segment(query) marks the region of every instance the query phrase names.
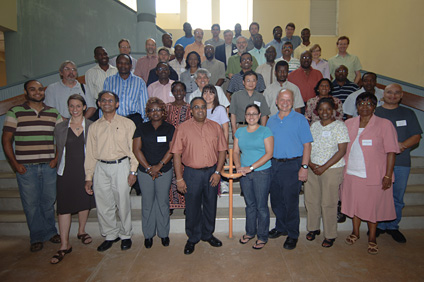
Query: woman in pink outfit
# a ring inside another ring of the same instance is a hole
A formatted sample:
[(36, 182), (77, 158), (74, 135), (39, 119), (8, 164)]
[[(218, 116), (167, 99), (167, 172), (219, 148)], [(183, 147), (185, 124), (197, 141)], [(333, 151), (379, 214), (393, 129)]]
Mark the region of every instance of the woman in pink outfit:
[(378, 254), (378, 247), (376, 241), (376, 234), (377, 222), (396, 219), (392, 189), (395, 154), (399, 152), (396, 130), (389, 120), (377, 117), (374, 113), (377, 103), (377, 98), (371, 93), (366, 92), (359, 95), (356, 100), (357, 109), (359, 116), (346, 121), (350, 140), (345, 157), (346, 163), (342, 188), (342, 212), (353, 219), (353, 233), (347, 237), (345, 241), (349, 246), (353, 244), (360, 238), (359, 230), (361, 221), (366, 221), (369, 229), (368, 242), (368, 254)]

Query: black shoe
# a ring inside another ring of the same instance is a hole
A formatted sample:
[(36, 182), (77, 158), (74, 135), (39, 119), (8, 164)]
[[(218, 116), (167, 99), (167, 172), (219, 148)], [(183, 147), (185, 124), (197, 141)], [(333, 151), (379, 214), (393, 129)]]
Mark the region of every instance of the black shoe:
[(107, 250), (112, 247), (113, 243), (117, 242), (121, 239), (119, 237), (114, 240), (105, 240), (97, 249), (97, 251), (102, 252)]
[(273, 239), (277, 238), (281, 236), (285, 236), (288, 235), (287, 232), (281, 232), (279, 231), (275, 228), (270, 231), (269, 232), (269, 238)]
[(170, 242), (170, 241), (169, 237), (164, 237), (166, 238), (161, 238), (162, 245), (166, 247), (169, 246)]
[(346, 220), (346, 214), (345, 216), (342, 212), (341, 214), (341, 203), (342, 202), (338, 201), (337, 214), (337, 222), (340, 223), (344, 223)]
[(211, 238), (207, 240), (203, 240), (203, 241), (208, 242), (211, 246), (216, 247), (220, 247), (222, 246), (222, 242), (218, 239), (216, 237), (212, 236)]
[(175, 211), (173, 210), (175, 209), (170, 209), (169, 212), (170, 217), (173, 213)]
[(151, 248), (153, 244), (153, 238), (149, 238), (151, 239), (145, 239), (144, 244), (147, 249)]
[(124, 250), (122, 251), (130, 249), (132, 245), (132, 240), (130, 239), (123, 239), (121, 242), (121, 250)]
[(193, 243), (187, 242), (184, 249), (184, 254), (189, 255), (193, 253), (195, 249), (195, 244)]
[[(386, 233), (386, 230), (383, 230), (379, 228), (376, 228), (376, 238), (379, 237), (380, 234), (382, 234)], [(367, 236), (369, 236), (369, 231), (367, 231)]]
[(399, 243), (406, 243), (406, 239), (404, 235), (398, 230), (391, 230), (387, 229), (386, 232), (387, 234), (391, 235), (394, 240)]
[(289, 237), (288, 236), (283, 246), (284, 248), (288, 250), (292, 250), (292, 249), (296, 248), (296, 245), (298, 241), (298, 239), (294, 239)]

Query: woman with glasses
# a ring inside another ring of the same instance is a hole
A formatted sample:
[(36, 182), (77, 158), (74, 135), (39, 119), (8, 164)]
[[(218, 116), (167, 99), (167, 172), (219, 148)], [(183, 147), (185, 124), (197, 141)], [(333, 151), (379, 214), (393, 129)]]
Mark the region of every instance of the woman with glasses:
[(315, 44), (309, 49), (312, 54), (312, 60), (311, 67), (314, 69), (319, 70), (322, 74), (324, 78), (330, 79), (329, 66), (327, 61), (321, 58), (321, 49), (320, 45), (316, 44)]
[(268, 206), (268, 197), (271, 179), (271, 159), (273, 154), (274, 142), (273, 134), (269, 128), (259, 125), (259, 121), (261, 117), (260, 107), (255, 104), (248, 104), (245, 110), (245, 118), (247, 123), (247, 127), (242, 127), (237, 130), (235, 134), (234, 145), (234, 163), (238, 173), (242, 173), (242, 177), (240, 180), (241, 188), (243, 192), (246, 205), (246, 234), (238, 241), (242, 244), (246, 244), (256, 236), (258, 238), (252, 248), (258, 250), (263, 248), (268, 240), (270, 217)]
[(141, 187), (142, 199), (142, 229), (145, 239), (145, 248), (151, 248), (153, 243), (153, 237), (157, 235), (160, 237), (163, 246), (169, 246), (170, 241), (169, 238), (170, 223), (169, 210), (169, 189), (173, 174), (173, 170), (171, 160), (170, 145), (174, 133), (175, 127), (164, 121), (166, 118), (166, 105), (160, 98), (152, 97), (147, 102), (146, 107), (146, 111), (149, 121), (139, 126), (136, 130), (133, 141), (133, 151), (139, 163), (138, 179)]

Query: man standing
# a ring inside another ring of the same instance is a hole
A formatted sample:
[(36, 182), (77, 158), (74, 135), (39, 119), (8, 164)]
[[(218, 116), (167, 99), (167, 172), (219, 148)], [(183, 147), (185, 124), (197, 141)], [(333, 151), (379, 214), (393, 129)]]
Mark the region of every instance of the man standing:
[[(124, 38), (120, 40), (118, 44), (119, 52), (121, 54), (126, 54), (130, 56), (132, 63), (132, 67), (131, 71), (134, 71), (135, 67), (136, 67), (137, 59), (133, 58), (130, 54), (131, 52), (131, 48), (130, 41), (127, 39)], [(117, 56), (114, 57), (110, 59), (110, 64), (115, 67), (117, 66), (116, 64)]]
[[(217, 186), (221, 178), (220, 173), (224, 164), (226, 151), (228, 148), (223, 131), (218, 124), (206, 118), (207, 112), (206, 101), (200, 97), (196, 97), (191, 101), (190, 106), (193, 118), (179, 125), (175, 132), (171, 147), (171, 151), (174, 155), (173, 160), (175, 171), (178, 191), (185, 194), (186, 206), (186, 211), (185, 228), (188, 239), (184, 249), (184, 254), (190, 254), (194, 252), (195, 246), (200, 240), (208, 242), (211, 246), (216, 247), (222, 246), (222, 242), (213, 235), (215, 227), (217, 200)], [(182, 165), (184, 165), (184, 175), (182, 171)]]
[(281, 61), (286, 61), (289, 65), (289, 73), (299, 68), (300, 66), (300, 60), (292, 57), (293, 51), (293, 46), (291, 42), (284, 42), (283, 45), (281, 52), (282, 52), (282, 57), (278, 58), (276, 61), (276, 62)]
[(197, 52), (200, 56), (201, 60), (201, 62), (205, 61), (206, 59), (204, 52), (204, 45), (202, 42), (204, 34), (203, 30), (199, 28), (196, 28), (194, 31), (194, 35), (195, 41), (191, 44), (187, 45), (185, 48), (185, 53), (184, 55), (186, 60), (188, 54), (193, 51)]
[[(162, 62), (168, 64), (169, 74), (169, 78), (174, 81), (178, 80), (179, 77), (176, 71), (171, 67), (170, 67), (168, 63), (170, 58), (170, 54), (168, 49), (167, 48), (161, 47), (158, 51), (158, 62)], [(158, 81), (159, 77), (158, 78), (157, 71), (156, 66), (149, 71), (148, 79), (146, 85), (147, 87), (154, 82)]]
[(217, 47), (216, 46), (215, 58), (220, 61), (224, 63), (225, 67), (225, 69), (227, 69), (228, 61), (230, 57), (236, 54), (237, 54), (237, 49), (236, 45), (232, 42), (232, 38), (233, 34), (231, 30), (225, 30), (224, 33), (224, 44)]
[(272, 164), (270, 197), (272, 209), (276, 217), (276, 227), (269, 232), (269, 238), (277, 238), (283, 235), (288, 235), (283, 247), (286, 249), (291, 250), (295, 248), (298, 240), (300, 219), (299, 214), (299, 195), (302, 183), (307, 181), (308, 167), (313, 139), (309, 127), (309, 123), (303, 115), (292, 110), (293, 104), (293, 93), (289, 90), (284, 89), (279, 92), (276, 102), (279, 110), (278, 114), (271, 116), (266, 125), (273, 131), (275, 143)]
[(211, 28), (211, 32), (213, 36), (213, 37), (205, 42), (205, 46), (206, 45), (210, 44), (211, 45), (215, 48), (220, 45), (224, 44), (224, 40), (220, 38), (219, 37), (220, 32), (220, 28), (219, 24), (213, 24)]
[[(236, 44), (238, 52), (236, 55), (231, 56), (228, 60), (227, 68), (226, 73), (227, 77), (231, 79), (233, 75), (238, 73), (241, 71), (240, 60), (241, 55), (247, 52), (247, 41), (246, 37), (242, 36), (239, 36), (237, 40), (237, 44)], [(258, 66), (257, 60), (253, 57), (252, 66), (251, 66), (254, 71), (255, 71)]]
[[(128, 119), (117, 114), (116, 110), (119, 105), (119, 99), (118, 95), (110, 91), (102, 91), (99, 95), (99, 106), (103, 112), (103, 116), (91, 125), (87, 138), (85, 162), (84, 166), (86, 178), (85, 186), (86, 192), (90, 195), (94, 194), (92, 188), (94, 183), (95, 195), (98, 219), (102, 236), (107, 238), (97, 249), (100, 253), (110, 248), (113, 244), (121, 239), (121, 250), (125, 250), (130, 249), (132, 244), (131, 237), (132, 226), (131, 221), (130, 188), (136, 181), (138, 162), (133, 153), (132, 148), (132, 139), (136, 128), (134, 123)], [(120, 61), (120, 56), (118, 56), (117, 63), (119, 68)], [(120, 223), (117, 222), (116, 215), (119, 215)]]
[(311, 65), (312, 59), (312, 55), (310, 51), (306, 51), (301, 54), (300, 63), (301, 67), (288, 75), (288, 80), (298, 86), (300, 90), (303, 100), (306, 103), (310, 98), (317, 97), (314, 89), (320, 79), (324, 78), (323, 77), (321, 72), (312, 68)]
[(242, 33), (242, 28), (240, 24), (238, 23), (237, 23), (234, 28), (234, 38), (232, 39), (232, 43), (235, 44), (236, 44), (238, 37), (242, 36), (241, 31)]
[(150, 38), (146, 40), (145, 47), (147, 55), (143, 57), (138, 60), (135, 68), (134, 75), (138, 76), (142, 78), (144, 82), (147, 82), (148, 80), (149, 71), (154, 68), (155, 68), (158, 62), (158, 58), (156, 54), (156, 43), (154, 39)]
[(251, 54), (255, 57), (258, 63), (258, 65), (261, 65), (265, 63), (266, 62), (265, 53), (266, 50), (264, 46), (262, 35), (258, 33), (259, 34), (254, 35), (253, 38), (253, 42), (254, 48), (253, 48), (248, 52)]
[(224, 83), (225, 77), (225, 66), (222, 62), (215, 59), (215, 51), (213, 46), (211, 45), (206, 45), (205, 48), (205, 56), (207, 60), (201, 63), (201, 67), (206, 69), (210, 72), (211, 76), (210, 79), (210, 83), (214, 85), (220, 86)]
[(174, 47), (172, 47), (172, 43), (173, 43), (172, 39), (172, 35), (168, 33), (164, 33), (162, 36), (162, 46), (160, 47), (158, 47), (157, 51), (158, 53), (161, 48), (165, 48), (169, 51), (170, 57), (171, 60), (175, 58), (174, 53)]
[[(25, 82), (24, 87), (27, 100), (24, 104), (13, 107), (7, 112), (3, 127), (2, 143), (4, 152), (16, 174), (20, 195), (30, 234), (30, 252), (40, 251), (43, 247), (43, 242), (49, 240), (54, 243), (60, 243), (60, 237), (55, 226), (54, 204), (56, 199), (56, 173), (55, 146), (53, 136), (55, 125), (61, 122), (62, 118), (57, 110), (48, 106), (43, 103), (45, 96), (43, 84), (35, 80)], [(13, 139), (15, 143), (15, 152), (13, 148)]]
[(192, 28), (190, 24), (191, 23), (185, 22), (183, 25), (183, 29), (185, 33), (185, 36), (182, 37), (177, 40), (174, 47), (180, 44), (185, 48), (188, 45), (194, 43), (195, 40), (192, 33)]
[(347, 53), (347, 49), (351, 40), (347, 36), (342, 36), (338, 38), (336, 45), (338, 49), (338, 54), (335, 56), (329, 59), (328, 64), (329, 62), (330, 74), (333, 79), (335, 76), (335, 72), (334, 74), (336, 68), (341, 65), (345, 65), (349, 70), (348, 79), (356, 84), (358, 84), (360, 80), (360, 71), (362, 66), (358, 57), (354, 55)]
[(165, 62), (159, 62), (156, 68), (155, 67), (157, 78), (158, 76), (158, 81), (154, 82), (148, 86), (147, 90), (149, 98), (156, 97), (162, 100), (163, 102), (168, 103), (175, 101), (175, 99), (171, 92), (171, 86), (174, 81), (169, 79), (170, 72), (168, 64)]
[(173, 68), (176, 72), (180, 78), (181, 73), (185, 71), (186, 62), (184, 58), (184, 52), (185, 54), (184, 47), (180, 44), (179, 44), (175, 46), (174, 54), (175, 52), (175, 59), (174, 59), (169, 62), (169, 66)]
[[(251, 36), (248, 40), (247, 51), (249, 51), (253, 49), (254, 47), (254, 36), (259, 33), (259, 28), (260, 30), (259, 24), (256, 22), (252, 22), (249, 27), (249, 31), (251, 35)], [(264, 43), (262, 41), (262, 46), (260, 47), (265, 47)]]
[[(85, 74), (85, 79), (87, 87), (89, 91), (92, 95), (93, 102), (97, 107), (96, 102), (98, 93), (100, 93), (103, 89), (104, 82), (107, 77), (115, 74), (118, 72), (117, 68), (109, 64), (109, 57), (106, 49), (101, 46), (99, 46), (94, 49), (94, 58), (98, 64), (88, 70)], [(98, 112), (96, 112), (96, 120), (98, 117)]]
[[(279, 111), (276, 104), (277, 97), (280, 92), (280, 90), (285, 89), (292, 91), (294, 98), (293, 109), (294, 107), (295, 111), (300, 113), (302, 108), (304, 107), (304, 103), (299, 88), (294, 84), (288, 81), (287, 82), (288, 72), (288, 66), (287, 62), (283, 61), (278, 61), (280, 62), (276, 63), (275, 70), (276, 81), (266, 88), (264, 95), (268, 105), (270, 108), (270, 115), (272, 116), (278, 113)], [(268, 48), (273, 48), (272, 46)]]
[(257, 73), (262, 75), (263, 76), (266, 87), (267, 89), (275, 80), (275, 73), (274, 75), (275, 66), (276, 50), (274, 46), (268, 46), (266, 49), (265, 53), (266, 63), (263, 64), (258, 66), (256, 70)]
[(350, 82), (347, 78), (348, 74), (348, 70), (346, 66), (342, 65), (340, 65), (335, 71), (335, 80), (332, 82), (333, 86), (332, 96), (337, 98), (343, 103), (344, 103), (348, 96), (359, 89), (359, 87), (354, 83)]
[(377, 107), (382, 105), (383, 103), (382, 99), (384, 95), (384, 91), (376, 87), (377, 81), (377, 74), (370, 72), (366, 72), (368, 73), (363, 74), (362, 78), (363, 86), (362, 88), (354, 92), (348, 96), (343, 104), (343, 111), (347, 116), (349, 118), (358, 116), (357, 112), (356, 103), (356, 99), (361, 93), (366, 92), (372, 93), (376, 96), (377, 100)]
[(293, 35), (295, 30), (295, 24), (291, 22), (287, 24), (285, 29), (286, 35), (282, 40), (284, 42), (291, 42), (294, 50), (301, 44), (301, 39), (299, 36)]
[(412, 110), (399, 105), (403, 95), (401, 86), (397, 84), (389, 84), (384, 91), (384, 104), (380, 107), (376, 108), (375, 115), (390, 120), (396, 129), (398, 138), (399, 146), (401, 153), (396, 156), (394, 171), (395, 181), (393, 184), (393, 194), (396, 213), (396, 219), (392, 221), (386, 221), (378, 223), (377, 234), (386, 233), (392, 236), (394, 240), (400, 243), (406, 243), (406, 239), (403, 234), (399, 231), (399, 223), (402, 217), (402, 210), (405, 205), (403, 199), (407, 184), (411, 166), (410, 152), (412, 147), (419, 144), (421, 138), (422, 130), (415, 114)]
[[(252, 66), (254, 58), (251, 54), (246, 52), (246, 53), (242, 54), (240, 58), (240, 63), (241, 71), (233, 75), (228, 86), (227, 91), (227, 97), (229, 97), (234, 93), (245, 88), (244, 85), (244, 77), (247, 72), (252, 71)], [(256, 88), (254, 88), (256, 91), (262, 93), (266, 88), (264, 80), (261, 74), (255, 74), (256, 78)]]
[(58, 110), (62, 117), (69, 119), (70, 117), (68, 106), (67, 102), (69, 97), (73, 94), (78, 94), (84, 97), (86, 101), (87, 105), (87, 110), (85, 114), (85, 118), (90, 118), (94, 114), (96, 110), (95, 99), (92, 95), (87, 87), (77, 81), (78, 74), (77, 72), (77, 68), (74, 62), (67, 60), (60, 65), (59, 72), (61, 80), (52, 84), (48, 86), (45, 92), (45, 104)]
[(308, 51), (314, 44), (313, 45), (310, 41), (310, 39), (311, 33), (310, 35), (310, 30), (311, 29), (305, 28), (301, 31), (301, 34), (302, 44), (297, 47), (294, 51), (294, 58), (300, 59), (300, 55), (305, 51)]
[(282, 49), (284, 41), (283, 42), (281, 38), (282, 36), (282, 29), (280, 26), (276, 26), (273, 30), (273, 35), (274, 39), (267, 44), (266, 47), (273, 46), (276, 50), (276, 57), (278, 58), (282, 57)]

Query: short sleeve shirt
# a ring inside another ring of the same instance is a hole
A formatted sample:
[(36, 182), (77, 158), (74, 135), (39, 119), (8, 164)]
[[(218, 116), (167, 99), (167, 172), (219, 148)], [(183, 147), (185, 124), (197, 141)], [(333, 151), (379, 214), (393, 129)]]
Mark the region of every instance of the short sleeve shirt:
[(249, 96), (246, 90), (242, 90), (233, 94), (232, 97), (229, 112), (232, 114), (236, 115), (236, 122), (245, 122), (245, 112), (246, 106), (250, 104), (254, 104), (258, 105), (261, 111), (261, 116), (266, 116), (270, 114), (270, 111), (264, 95), (254, 91), (252, 96)]

